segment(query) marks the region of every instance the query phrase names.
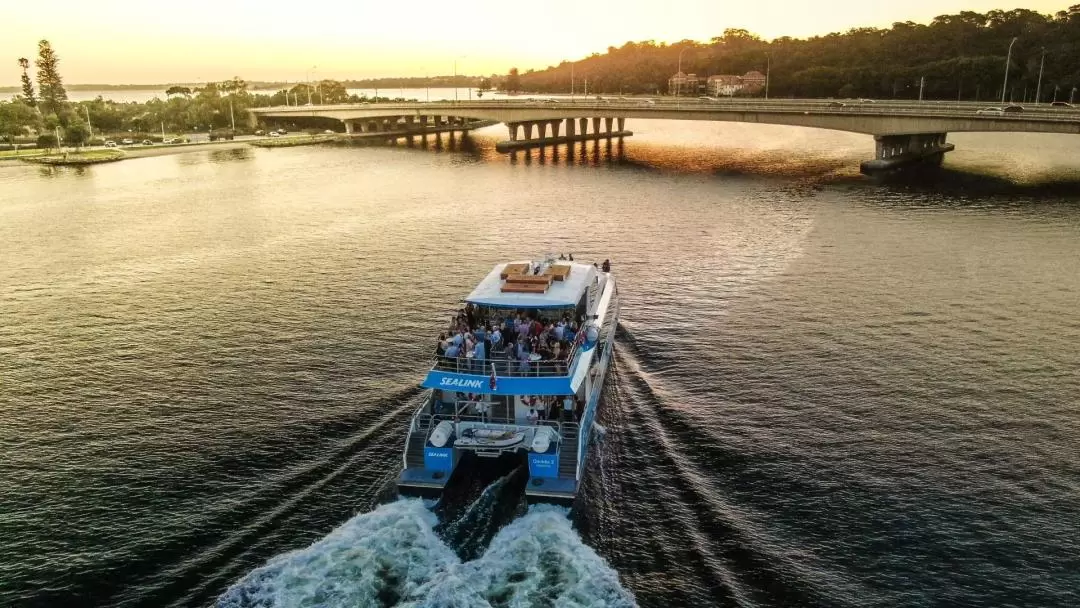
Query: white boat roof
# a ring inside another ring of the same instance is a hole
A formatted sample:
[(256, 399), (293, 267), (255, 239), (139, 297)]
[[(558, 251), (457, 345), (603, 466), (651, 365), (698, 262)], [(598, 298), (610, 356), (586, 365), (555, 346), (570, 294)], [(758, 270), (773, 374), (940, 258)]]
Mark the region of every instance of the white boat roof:
[(501, 291), (504, 284), (501, 274), (508, 264), (535, 264), (535, 261), (521, 260), (512, 262), (497, 264), (493, 269), (466, 298), (466, 301), (478, 305), (503, 308), (551, 308), (576, 306), (587, 289), (596, 279), (598, 272), (594, 265), (555, 259), (554, 264), (571, 266), (571, 272), (561, 281), (552, 281), (545, 293), (518, 293)]

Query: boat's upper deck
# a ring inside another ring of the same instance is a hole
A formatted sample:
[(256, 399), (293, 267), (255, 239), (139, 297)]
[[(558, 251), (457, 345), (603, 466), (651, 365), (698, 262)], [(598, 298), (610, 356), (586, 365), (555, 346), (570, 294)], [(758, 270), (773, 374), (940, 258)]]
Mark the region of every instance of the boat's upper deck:
[(434, 388), (461, 388), (482, 393), (507, 394), (565, 394), (574, 392), (584, 377), (584, 371), (599, 331), (596, 307), (610, 278), (591, 264), (549, 259), (543, 262), (514, 262), (497, 265), (466, 299), (466, 304), (451, 321), (448, 331), (439, 337), (433, 365), (423, 385)]
[(493, 269), (466, 298), (466, 302), (479, 306), (496, 308), (529, 309), (576, 307), (591, 285), (596, 282), (598, 271), (593, 265), (563, 260), (548, 260), (544, 262), (519, 261), (496, 265)]

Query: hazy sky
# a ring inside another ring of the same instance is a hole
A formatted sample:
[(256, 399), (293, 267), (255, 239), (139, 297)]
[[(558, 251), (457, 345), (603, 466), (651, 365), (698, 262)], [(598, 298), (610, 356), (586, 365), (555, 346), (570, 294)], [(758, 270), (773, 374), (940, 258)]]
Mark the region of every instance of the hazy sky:
[(35, 2), (4, 0), (0, 56), (0, 86), (18, 84), (18, 56), (35, 57), (37, 40), (49, 38), (61, 59), (61, 73), (67, 83), (154, 83), (220, 80), (236, 75), (251, 80), (303, 80), (314, 65), (314, 76), (333, 78), (451, 74), (457, 56), (459, 73), (478, 74), (504, 73), (511, 67), (540, 69), (566, 58), (579, 58), (631, 40), (677, 41), (683, 39), (707, 40), (729, 27), (742, 27), (769, 39), (785, 35), (802, 37), (861, 26), (886, 26), (896, 21), (927, 22), (935, 16), (967, 10), (1011, 9), (1020, 6), (1048, 14), (1061, 10), (1077, 0), (779, 0), (539, 0), (531, 3), (512, 0), (407, 1), (349, 0), (176, 0), (40, 0)]

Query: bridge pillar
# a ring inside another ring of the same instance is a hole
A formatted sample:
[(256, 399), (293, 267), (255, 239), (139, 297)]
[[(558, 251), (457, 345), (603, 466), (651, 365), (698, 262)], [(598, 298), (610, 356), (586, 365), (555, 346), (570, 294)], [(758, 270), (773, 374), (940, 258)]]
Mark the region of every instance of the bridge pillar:
[(593, 117), (592, 119), (593, 133), (596, 134), (600, 133), (601, 117)]
[(579, 120), (580, 130), (580, 134), (585, 135), (588, 133), (588, 118), (580, 118)]
[(533, 127), (533, 122), (529, 122), (522, 123), (524, 134), (524, 139), (528, 140), (532, 139)]
[(540, 121), (537, 123), (538, 133), (538, 139), (542, 139), (546, 138), (548, 122), (546, 121)]
[(882, 174), (918, 165), (923, 166), (939, 166), (943, 161), (944, 154), (953, 150), (956, 146), (945, 142), (947, 133), (917, 133), (919, 134), (875, 135), (875, 159), (862, 162), (859, 169), (863, 174), (870, 175)]
[(556, 120), (550, 122), (551, 131), (552, 133), (552, 137), (557, 138), (559, 137), (560, 133), (559, 134), (560, 129), (561, 121)]
[(576, 123), (575, 119), (571, 118), (566, 119), (566, 136), (571, 137), (575, 135), (575, 131)]
[(612, 130), (613, 122), (613, 118), (609, 117), (604, 118), (606, 132), (611, 134)]
[(350, 135), (354, 133), (353, 121), (349, 120), (345, 120), (344, 122), (345, 130), (346, 134)]
[(620, 118), (615, 119), (617, 120), (617, 128), (619, 132), (621, 132), (625, 130), (625, 118), (620, 117)]

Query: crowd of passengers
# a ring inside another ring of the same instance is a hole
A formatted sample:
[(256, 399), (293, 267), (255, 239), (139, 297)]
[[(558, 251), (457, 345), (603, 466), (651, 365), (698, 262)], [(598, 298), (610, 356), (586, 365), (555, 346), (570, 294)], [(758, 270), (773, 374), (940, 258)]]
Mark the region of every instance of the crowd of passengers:
[(490, 362), (505, 363), (506, 369), (511, 370), (516, 366), (519, 372), (528, 373), (535, 364), (543, 364), (547, 372), (564, 373), (575, 343), (582, 334), (580, 326), (568, 312), (560, 317), (544, 317), (538, 309), (531, 312), (517, 311), (497, 319), (489, 318), (485, 311), (468, 303), (458, 314), (452, 323), (450, 331), (439, 336), (436, 353), (444, 364), (450, 364), (458, 369), (485, 373)]

